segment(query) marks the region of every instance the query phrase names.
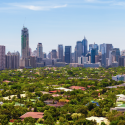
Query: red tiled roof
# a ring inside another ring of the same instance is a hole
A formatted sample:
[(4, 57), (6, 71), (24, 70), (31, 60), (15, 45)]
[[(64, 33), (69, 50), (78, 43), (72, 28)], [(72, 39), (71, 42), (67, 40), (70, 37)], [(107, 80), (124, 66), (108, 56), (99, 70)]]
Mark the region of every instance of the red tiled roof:
[(23, 119), (27, 117), (38, 118), (43, 118), (44, 113), (42, 112), (28, 112), (26, 113), (19, 118)]
[(6, 80), (2, 81), (8, 83), (12, 81), (10, 81)]
[(73, 89), (78, 89), (85, 90), (86, 88), (87, 87), (76, 86), (72, 86), (68, 88)]
[(48, 104), (49, 106), (60, 107), (64, 106), (66, 103), (64, 102), (59, 102), (56, 104)]
[(93, 85), (89, 85), (86, 87), (90, 88), (91, 87), (96, 87)]
[(59, 97), (61, 95), (57, 94), (54, 94), (51, 96), (55, 97)]
[(55, 90), (53, 91), (49, 91), (49, 93), (53, 93), (60, 92), (60, 90)]

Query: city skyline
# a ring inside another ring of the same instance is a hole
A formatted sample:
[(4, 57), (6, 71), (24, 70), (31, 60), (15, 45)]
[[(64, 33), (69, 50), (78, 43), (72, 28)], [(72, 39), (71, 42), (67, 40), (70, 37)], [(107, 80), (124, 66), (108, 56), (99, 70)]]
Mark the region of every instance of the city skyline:
[(124, 48), (123, 44), (125, 40), (124, 34), (125, 30), (125, 23), (124, 25), (125, 19), (124, 15), (125, 7), (125, 2), (122, 0), (115, 0), (109, 1), (105, 0), (80, 0), (76, 1), (66, 0), (68, 1), (63, 0), (57, 1), (58, 0), (53, 0), (53, 2), (49, 0), (45, 1), (24, 0), (20, 1), (12, 0), (5, 0), (4, 2), (0, 2), (0, 6), (1, 22), (0, 30), (1, 38), (0, 37), (1, 45), (6, 45), (6, 53), (9, 51), (16, 51), (18, 50), (21, 54), (20, 35), (20, 28), (21, 30), (24, 24), (29, 30), (29, 35), (30, 33), (29, 39), (30, 47), (34, 51), (37, 47), (37, 43), (43, 43), (43, 52), (49, 53), (53, 49), (57, 49), (59, 44), (63, 44), (63, 46), (72, 46), (72, 52), (73, 52), (77, 41), (82, 40), (85, 36), (87, 39), (89, 44), (93, 44), (95, 42), (96, 44), (109, 43), (113, 44), (115, 48), (120, 48), (122, 51)]

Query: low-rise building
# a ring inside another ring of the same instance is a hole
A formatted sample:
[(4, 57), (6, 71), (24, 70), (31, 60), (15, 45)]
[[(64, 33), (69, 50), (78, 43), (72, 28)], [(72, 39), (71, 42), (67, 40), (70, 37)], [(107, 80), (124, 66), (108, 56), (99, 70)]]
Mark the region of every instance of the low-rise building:
[(93, 68), (97, 68), (101, 66), (100, 62), (98, 63), (84, 63), (84, 67), (86, 68), (90, 67)]
[(98, 125), (101, 125), (102, 121), (103, 122), (107, 125), (111, 124), (110, 123), (109, 120), (103, 117), (97, 117), (91, 116), (93, 117), (89, 117), (85, 119), (94, 121), (95, 120), (96, 121)]
[(119, 75), (115, 76), (112, 76), (112, 80), (119, 81), (125, 81), (125, 75)]
[(44, 114), (43, 112), (28, 112), (26, 113), (20, 117), (22, 121), (23, 120), (25, 119), (23, 118), (31, 117), (36, 119), (43, 118)]

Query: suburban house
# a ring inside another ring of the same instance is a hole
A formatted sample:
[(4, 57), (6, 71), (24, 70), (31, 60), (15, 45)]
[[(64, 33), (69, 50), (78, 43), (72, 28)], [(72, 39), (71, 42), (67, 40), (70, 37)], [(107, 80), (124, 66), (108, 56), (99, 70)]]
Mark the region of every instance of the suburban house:
[(36, 119), (43, 118), (44, 114), (43, 112), (28, 112), (24, 114), (25, 115), (20, 116), (21, 120), (24, 120), (24, 118), (29, 117), (35, 118)]

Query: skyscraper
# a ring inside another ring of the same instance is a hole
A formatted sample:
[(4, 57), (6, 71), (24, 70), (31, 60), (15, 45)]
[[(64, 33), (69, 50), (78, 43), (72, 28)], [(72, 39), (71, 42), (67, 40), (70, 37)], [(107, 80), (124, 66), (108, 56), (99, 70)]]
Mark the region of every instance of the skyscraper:
[(29, 33), (27, 28), (23, 27), (21, 37), (21, 53), (22, 59), (28, 58), (29, 56)]
[(77, 41), (75, 49), (76, 53), (75, 51), (75, 62), (78, 63), (78, 57), (81, 57), (83, 52), (83, 48), (82, 43), (81, 41)]
[(121, 57), (123, 56), (119, 57), (119, 61), (118, 62), (119, 66), (121, 66), (125, 67), (125, 57)]
[(106, 58), (109, 58), (109, 53), (112, 49), (113, 48), (112, 44), (104, 44), (106, 43), (102, 44), (101, 43), (100, 48), (102, 55), (102, 66), (105, 67), (106, 67)]
[(58, 58), (59, 58), (62, 63), (63, 61), (63, 45), (58, 45)]
[(96, 43), (93, 44), (89, 44), (89, 52), (91, 52), (92, 48), (96, 48), (96, 55), (98, 55), (98, 48), (99, 50), (98, 44), (94, 44)]
[(109, 65), (113, 65), (111, 64), (115, 61), (117, 61), (117, 63), (120, 56), (120, 52), (119, 48), (113, 48), (109, 53)]
[(9, 69), (15, 69), (19, 68), (19, 62), (20, 56), (19, 52), (14, 53), (16, 52), (12, 53), (8, 52), (6, 56), (6, 68)]
[(92, 48), (91, 51), (91, 63), (95, 63), (95, 58), (97, 48), (96, 50), (96, 48)]
[(0, 70), (4, 70), (5, 68), (5, 46), (1, 46), (0, 44)]
[(37, 48), (37, 58), (43, 58), (43, 50), (42, 43), (38, 43)]
[(87, 53), (88, 43), (87, 39), (84, 37), (83, 41), (82, 39), (83, 52), (83, 56), (86, 56)]
[(67, 63), (71, 63), (71, 58), (72, 60), (71, 53), (71, 46), (65, 46), (65, 62)]
[(51, 53), (51, 59), (56, 59), (57, 57), (57, 51), (56, 50), (52, 50)]

